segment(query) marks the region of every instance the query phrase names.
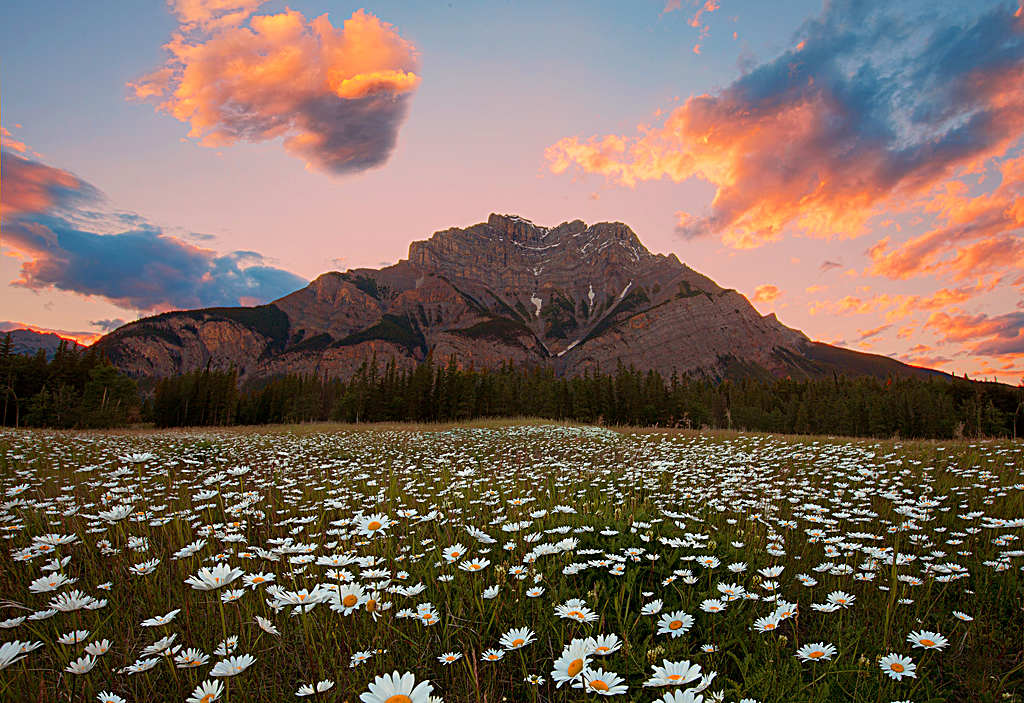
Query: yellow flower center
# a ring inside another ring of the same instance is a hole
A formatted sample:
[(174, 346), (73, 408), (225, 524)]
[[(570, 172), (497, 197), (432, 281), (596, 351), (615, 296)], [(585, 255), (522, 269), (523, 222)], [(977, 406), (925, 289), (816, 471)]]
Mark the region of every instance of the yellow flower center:
[(775, 629), (775, 625), (772, 623), (767, 623), (769, 624), (765, 625), (765, 630), (771, 630)]
[(681, 628), (683, 624), (681, 620), (673, 620), (669, 625), (669, 630), (677, 630)]
[(521, 638), (517, 638), (512, 642), (512, 646), (517, 647), (523, 646), (525, 641)]
[(342, 600), (343, 607), (352, 607), (356, 604), (358, 600), (357, 596), (351, 594), (345, 595)]
[(810, 658), (814, 658), (815, 659), (824, 656), (824, 652), (819, 650), (809, 653), (808, 657)]
[(904, 670), (904, 666), (897, 662), (893, 662), (890, 666), (891, 670), (898, 673), (902, 673)]
[(605, 646), (599, 646), (601, 647), (597, 647), (596, 652), (606, 652), (610, 651), (610, 648)]
[(582, 658), (579, 658), (574, 660), (568, 665), (567, 670), (569, 677), (574, 677), (578, 675), (582, 670), (584, 666), (584, 662)]
[(929, 639), (921, 639), (920, 642), (923, 645), (927, 647), (931, 647), (935, 646), (935, 642)]
[(666, 677), (669, 680), (673, 680), (673, 681), (681, 679), (683, 677), (679, 674), (671, 674)]
[(609, 687), (604, 681), (600, 680), (594, 680), (589, 683), (590, 688), (600, 691), (608, 691)]
[(585, 617), (584, 616), (581, 611), (573, 610), (575, 611), (571, 611), (567, 614), (571, 617), (580, 619)]
[(200, 699), (200, 703), (211, 703), (215, 698), (214, 693), (210, 693), (205, 695)]
[(373, 612), (377, 610), (377, 601), (370, 599), (372, 600), (367, 601), (366, 608), (367, 612)]
[(412, 703), (412, 699), (408, 696), (404, 694), (395, 694), (386, 699), (385, 703)]
[(370, 530), (379, 530), (382, 526), (381, 522), (375, 520), (368, 523), (367, 528)]

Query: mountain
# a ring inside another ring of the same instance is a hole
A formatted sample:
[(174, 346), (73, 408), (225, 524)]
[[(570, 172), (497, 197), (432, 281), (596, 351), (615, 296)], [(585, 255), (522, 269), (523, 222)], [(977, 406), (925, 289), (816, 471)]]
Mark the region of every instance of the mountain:
[(15, 354), (24, 354), (35, 355), (39, 349), (44, 350), (47, 359), (52, 359), (62, 341), (71, 349), (80, 349), (81, 345), (73, 340), (64, 338), (54, 333), (39, 332), (29, 329), (14, 329), (8, 331), (0, 332), (0, 341), (6, 334), (11, 334), (12, 346), (11, 351)]
[(287, 373), (345, 377), (374, 356), (381, 366), (393, 358), (399, 367), (414, 366), (429, 355), (442, 364), (454, 355), (459, 365), (492, 368), (507, 363), (552, 367), (560, 374), (571, 375), (593, 370), (614, 371), (618, 364), (713, 378), (819, 376), (836, 372), (854, 375), (942, 375), (890, 359), (821, 344), (780, 323), (773, 314), (762, 317), (738, 291), (723, 288), (670, 255), (651, 254), (626, 224), (606, 222), (588, 225), (579, 220), (544, 228), (520, 217), (492, 214), (486, 223), (435, 232), (430, 239), (411, 243), (408, 258), (385, 268), (325, 273), (302, 289), (266, 305), (171, 312), (130, 323), (105, 336), (96, 344), (117, 367), (134, 376), (165, 376), (210, 365), (225, 368), (233, 365), (246, 381)]

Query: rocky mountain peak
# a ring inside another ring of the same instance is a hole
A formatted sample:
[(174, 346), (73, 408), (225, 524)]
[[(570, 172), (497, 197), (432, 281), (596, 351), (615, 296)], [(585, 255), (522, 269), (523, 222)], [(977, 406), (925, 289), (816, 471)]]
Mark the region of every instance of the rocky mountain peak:
[(607, 221), (589, 225), (577, 219), (546, 228), (518, 215), (491, 214), (486, 222), (438, 231), (427, 239), (410, 243), (409, 257), (383, 269), (357, 269), (323, 275), (304, 288), (267, 305), (250, 308), (221, 308), (170, 313), (128, 324), (105, 337), (99, 344), (113, 362), (135, 376), (162, 376), (211, 365), (236, 368), (244, 380), (289, 373), (346, 377), (370, 360), (409, 367), (431, 356), (437, 361), (489, 369), (506, 363), (549, 367), (559, 374), (573, 375), (592, 370), (613, 371), (619, 365), (720, 378), (732, 376), (814, 374), (863, 362), (863, 356), (821, 359), (822, 352), (801, 333), (782, 324), (772, 315), (761, 316), (741, 294), (721, 287), (671, 256), (650, 253), (627, 224)]

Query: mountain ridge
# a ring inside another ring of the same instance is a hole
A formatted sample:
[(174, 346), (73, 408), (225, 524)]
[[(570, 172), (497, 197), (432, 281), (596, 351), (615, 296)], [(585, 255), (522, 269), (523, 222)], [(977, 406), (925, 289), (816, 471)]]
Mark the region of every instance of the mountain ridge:
[(744, 296), (691, 269), (673, 254), (651, 254), (630, 227), (620, 222), (585, 223), (577, 219), (546, 228), (516, 215), (491, 214), (486, 222), (436, 231), (429, 239), (411, 242), (408, 257), (381, 269), (360, 268), (323, 273), (301, 289), (265, 305), (170, 312), (129, 323), (96, 342), (116, 367), (134, 376), (166, 376), (206, 366), (237, 368), (243, 381), (291, 373), (346, 378), (371, 359), (408, 368), (429, 358), (483, 369), (509, 364), (552, 367), (560, 376), (612, 370), (619, 365), (714, 378), (749, 377), (819, 376), (831, 373), (922, 376), (947, 374), (881, 357), (813, 342), (801, 332), (783, 325), (774, 314), (760, 315)]

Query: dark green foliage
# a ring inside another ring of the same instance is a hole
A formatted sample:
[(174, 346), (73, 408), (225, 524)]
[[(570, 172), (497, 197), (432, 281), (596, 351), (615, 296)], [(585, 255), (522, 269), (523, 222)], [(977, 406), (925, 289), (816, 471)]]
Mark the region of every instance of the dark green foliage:
[(414, 328), (408, 317), (385, 314), (379, 322), (371, 327), (352, 334), (334, 343), (334, 346), (349, 346), (372, 340), (381, 340), (391, 342), (403, 347), (414, 354), (417, 349), (425, 351), (426, 343), (420, 331)]
[(274, 304), (268, 304), (254, 307), (232, 307), (208, 308), (184, 312), (166, 313), (169, 315), (186, 316), (196, 320), (217, 319), (224, 319), (236, 322), (262, 335), (271, 341), (271, 345), (280, 347), (287, 341), (290, 325), (288, 316)]
[(156, 387), (153, 405), (153, 421), (159, 427), (215, 425), (234, 425), (238, 395), (236, 370), (232, 369), (225, 371), (207, 369), (160, 380)]
[(703, 295), (707, 296), (709, 300), (713, 298), (710, 293), (701, 289), (693, 288), (689, 282), (684, 280), (680, 283), (678, 292), (675, 297), (678, 298), (688, 298)]
[[(641, 372), (621, 366), (614, 374), (589, 374), (572, 378), (559, 377), (550, 369), (505, 367), (488, 371), (459, 368), (452, 362), (440, 367), (429, 359), (412, 369), (398, 369), (392, 360), (381, 370), (376, 361), (366, 363), (347, 381), (295, 376), (281, 377), (243, 389), (238, 406), (238, 422), (245, 424), (333, 420), (357, 422), (388, 421), (451, 421), (477, 417), (528, 416), (622, 425), (654, 425), (697, 428), (706, 427), (789, 433), (892, 437), (1012, 436), (1015, 410), (1024, 396), (1024, 389), (965, 380), (848, 378), (841, 376), (809, 380), (773, 379), (730, 381), (673, 376), (667, 380), (655, 371)], [(1018, 417), (1017, 435), (1024, 429), (1024, 417)]]
[(456, 330), (452, 330), (452, 333), (471, 338), (476, 338), (500, 340), (510, 342), (523, 335), (532, 335), (531, 331), (520, 321), (496, 316), (468, 328)]
[(95, 348), (76, 349), (62, 342), (51, 361), (47, 362), (44, 351), (33, 355), (17, 355), (12, 353), (8, 334), (0, 346), (0, 415), (3, 426), (40, 426), (62, 428), (90, 427), (94, 428), (122, 426), (138, 418), (138, 394), (135, 382), (115, 370)]

